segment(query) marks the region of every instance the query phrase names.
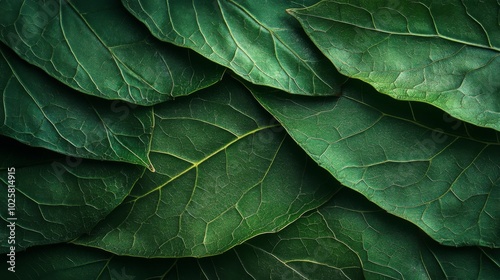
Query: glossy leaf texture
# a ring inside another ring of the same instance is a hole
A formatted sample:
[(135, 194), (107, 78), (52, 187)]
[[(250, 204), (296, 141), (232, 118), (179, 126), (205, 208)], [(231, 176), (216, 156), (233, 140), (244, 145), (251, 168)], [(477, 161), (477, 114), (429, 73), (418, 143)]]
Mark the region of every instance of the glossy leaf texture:
[(106, 99), (117, 99), (141, 105), (151, 105), (172, 99), (178, 96), (186, 95), (215, 83), (221, 79), (224, 69), (206, 60), (194, 52), (163, 43), (153, 37), (144, 26), (126, 11), (118, 0), (106, 1), (88, 0), (84, 1), (78, 0), (66, 1), (60, 0), (22, 1), (15, 0), (3, 3), (0, 9), (0, 40), (6, 44), (26, 60), (40, 67), (57, 79), (77, 90)]
[(17, 275), (18, 279), (130, 279), (496, 279), (500, 271), (500, 255), (498, 249), (486, 249), (478, 247), (455, 248), (440, 245), (431, 240), (412, 225), (386, 213), (349, 189), (344, 189), (326, 204), (317, 210), (302, 217), (282, 231), (257, 237), (220, 255), (206, 258), (156, 259), (148, 259), (116, 256), (102, 251), (75, 245), (62, 245), (44, 248), (21, 254), (18, 258), (18, 265), (23, 268)]
[(340, 86), (345, 79), (335, 69), (321, 54), (309, 40), (304, 40), (303, 30), (294, 18), (285, 13), (286, 8), (299, 7), (315, 4), (314, 0), (286, 1), (240, 0), (224, 1), (192, 1), (176, 0), (160, 1), (122, 0), (125, 7), (148, 27), (152, 34), (162, 40), (184, 47), (190, 48), (211, 60), (229, 68), (248, 81), (281, 89), (291, 93), (310, 95), (334, 95), (340, 93)]
[[(100, 221), (122, 202), (144, 171), (143, 167), (120, 163), (99, 161), (68, 157), (38, 148), (33, 148), (7, 138), (0, 137), (2, 160), (0, 160), (0, 187), (6, 194), (0, 197), (0, 204), (5, 206), (5, 210), (0, 212), (2, 230), (0, 231), (1, 245), (0, 250), (2, 254), (10, 252), (10, 246), (15, 246), (17, 252), (32, 246), (65, 242), (69, 241), (89, 231)], [(8, 186), (14, 186), (15, 192), (7, 191)], [(16, 170), (10, 170), (14, 176), (9, 178), (8, 174), (11, 167)], [(15, 193), (12, 197), (7, 194)], [(13, 229), (14, 235), (10, 235)]]
[(325, 203), (338, 187), (329, 174), (308, 158), (275, 121), (253, 98), (251, 94), (239, 83), (230, 78), (213, 87), (178, 100), (155, 106), (155, 126), (150, 157), (157, 172), (147, 172), (139, 181), (127, 199), (89, 234), (74, 241), (78, 244), (101, 248), (119, 255), (150, 257), (200, 257), (221, 253), (259, 234), (277, 231), (299, 218), (302, 214)]
[(148, 157), (153, 127), (153, 116), (152, 109), (118, 101), (109, 101), (87, 96), (69, 88), (58, 82), (36, 67), (28, 64), (0, 43), (0, 103), (0, 134), (14, 138), (26, 144), (52, 150), (64, 154), (78, 157), (134, 163), (153, 169)]
[(438, 107), (459, 119), (481, 126), (500, 130), (500, 80), (498, 76), (500, 69), (500, 24), (498, 20), (499, 2), (494, 0), (480, 1), (461, 1), (457, 0), (435, 1), (380, 1), (365, 0), (351, 1), (343, 0), (337, 1), (327, 0), (308, 8), (288, 11), (297, 18), (313, 41), (343, 74), (368, 82), (379, 91), (398, 99), (425, 102)]
[(252, 88), (257, 98), (278, 120), (301, 147), (320, 165), (328, 170), (344, 185), (356, 190), (387, 211), (417, 225), (433, 238), (443, 244), (454, 246), (475, 245), (491, 247), (499, 247), (500, 220), (498, 208), (500, 201), (500, 137), (495, 130), (477, 127), (454, 119), (440, 110), (425, 103), (399, 101), (376, 93), (373, 88), (359, 81), (352, 80), (344, 86), (343, 96), (339, 98), (298, 98), (256, 87)]

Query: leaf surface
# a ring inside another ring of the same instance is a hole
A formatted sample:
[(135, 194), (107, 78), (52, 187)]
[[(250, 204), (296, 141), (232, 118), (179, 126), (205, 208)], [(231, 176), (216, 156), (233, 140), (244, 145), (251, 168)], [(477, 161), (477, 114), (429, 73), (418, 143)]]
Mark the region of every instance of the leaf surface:
[(79, 157), (103, 160), (120, 161), (142, 165), (153, 169), (148, 157), (153, 127), (153, 120), (152, 109), (122, 102), (102, 100), (84, 95), (61, 84), (36, 67), (28, 64), (0, 43), (0, 96), (0, 134), (14, 138), (28, 145), (46, 148), (64, 154)]
[[(9, 251), (10, 246), (15, 246), (16, 253), (32, 246), (57, 243), (69, 241), (89, 231), (110, 212), (123, 201), (145, 169), (139, 166), (113, 162), (103, 162), (85, 159), (68, 157), (41, 149), (26, 146), (12, 140), (7, 140), (0, 136), (2, 160), (0, 160), (0, 186), (6, 193), (0, 197), (0, 205), (5, 206), (5, 211), (0, 212), (0, 223), (3, 229), (9, 229), (0, 231), (0, 237), (3, 241), (0, 248), (2, 254)], [(13, 243), (7, 241), (11, 231), (7, 226), (15, 224)], [(7, 196), (7, 189), (9, 185), (14, 187), (14, 196)], [(8, 178), (8, 168), (16, 168), (13, 172), (14, 178)], [(12, 212), (6, 210), (8, 205), (15, 206), (10, 208)], [(7, 160), (11, 158), (18, 158), (13, 161)]]
[(0, 40), (18, 53), (24, 59), (40, 67), (52, 76), (73, 88), (88, 94), (107, 99), (117, 99), (141, 105), (151, 105), (172, 99), (178, 96), (186, 95), (215, 83), (221, 79), (224, 69), (210, 62), (193, 52), (160, 42), (148, 33), (146, 28), (126, 11), (118, 0), (107, 1), (87, 0), (58, 1), (54, 0), (34, 1), (15, 1), (4, 3), (0, 9)]
[[(448, 279), (452, 278), (473, 279), (495, 279), (500, 271), (498, 249), (485, 249), (478, 247), (456, 248), (440, 245), (432, 240), (412, 225), (387, 213), (357, 194), (346, 188), (340, 191), (326, 204), (309, 214), (303, 216), (296, 222), (278, 233), (260, 236), (244, 244), (251, 246), (255, 255), (268, 255), (279, 260), (287, 269), (276, 275), (280, 279)], [(269, 278), (263, 274), (255, 279)], [(251, 261), (250, 253), (245, 261)], [(247, 249), (241, 246), (241, 251)], [(258, 275), (257, 268), (254, 273)]]
[(157, 1), (123, 0), (125, 7), (148, 27), (151, 32), (159, 39), (192, 49), (211, 60), (229, 68), (245, 79), (254, 83), (282, 89), (288, 92), (309, 95), (332, 95), (340, 93), (340, 85), (345, 79), (324, 58), (311, 42), (303, 39), (304, 34), (297, 22), (284, 11), (289, 7), (302, 7), (316, 2), (312, 0), (288, 1), (236, 0), (228, 1), (189, 1), (179, 0)]
[(352, 80), (344, 86), (343, 96), (339, 98), (297, 98), (260, 88), (252, 87), (257, 98), (277, 119), (312, 158), (331, 173), (343, 184), (361, 193), (384, 209), (417, 225), (433, 238), (441, 243), (453, 246), (474, 245), (499, 247), (500, 220), (498, 208), (500, 201), (500, 137), (495, 130), (477, 127), (457, 120), (437, 109), (426, 104), (395, 100), (375, 92), (373, 88), (359, 81)]
[(88, 235), (78, 239), (76, 243), (100, 248), (121, 255), (149, 257), (180, 257), (189, 256), (200, 257), (221, 253), (256, 235), (279, 230), (298, 218), (305, 212), (321, 205), (335, 192), (336, 186), (329, 174), (308, 158), (266, 111), (261, 108), (244, 87), (234, 80), (226, 80), (214, 87), (182, 99), (155, 106), (155, 127), (150, 157), (156, 169), (155, 173), (147, 172), (139, 181), (127, 199)]
[(370, 83), (379, 91), (398, 99), (426, 102), (440, 108), (456, 118), (481, 126), (500, 130), (500, 80), (498, 76), (500, 69), (500, 23), (498, 19), (499, 2), (494, 0), (480, 1), (461, 1), (457, 0), (437, 1), (373, 1), (369, 0), (347, 1), (335, 1), (327, 0), (309, 8), (290, 10), (291, 14), (295, 16), (315, 43), (336, 66), (341, 73)]
[(385, 212), (367, 201), (362, 196), (344, 188), (326, 204), (315, 211), (302, 217), (282, 231), (257, 237), (220, 255), (206, 258), (150, 259), (114, 256), (106, 252), (74, 245), (61, 245), (19, 254), (18, 265), (24, 268), (18, 275), (21, 279), (63, 279), (69, 276), (80, 276), (73, 279), (447, 279), (451, 278), (470, 279), (496, 279), (500, 271), (500, 255), (498, 249), (487, 249), (476, 247), (456, 248), (440, 245), (431, 240), (412, 225)]

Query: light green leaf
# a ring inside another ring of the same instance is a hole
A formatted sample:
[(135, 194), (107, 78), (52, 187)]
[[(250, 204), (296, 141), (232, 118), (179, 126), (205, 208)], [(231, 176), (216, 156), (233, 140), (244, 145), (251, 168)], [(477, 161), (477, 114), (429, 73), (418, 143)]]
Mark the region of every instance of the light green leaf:
[(500, 69), (500, 23), (498, 19), (499, 2), (494, 0), (472, 1), (449, 0), (443, 1), (380, 1), (367, 0), (349, 1), (345, 0), (337, 1), (327, 0), (309, 8), (290, 10), (291, 14), (295, 16), (315, 43), (343, 74), (366, 81), (380, 91), (398, 99), (426, 102), (442, 109), (455, 117), (477, 125), (500, 130), (500, 80), (498, 76)]
[(18, 266), (24, 268), (16, 274), (19, 279), (65, 279), (71, 276), (72, 279), (287, 279), (490, 279), (496, 279), (500, 272), (500, 250), (487, 249), (476, 247), (456, 248), (440, 245), (430, 239), (413, 226), (388, 214), (348, 189), (344, 189), (326, 204), (317, 210), (302, 217), (292, 224), (278, 233), (262, 235), (232, 249), (221, 255), (206, 258), (164, 259), (148, 259), (117, 256), (97, 250), (73, 245), (53, 246), (19, 254)]
[(316, 0), (283, 1), (243, 0), (221, 1), (193, 1), (175, 0), (159, 1), (123, 0), (125, 7), (148, 27), (151, 33), (162, 40), (193, 49), (211, 60), (227, 67), (245, 79), (254, 83), (278, 88), (293, 93), (312, 95), (332, 95), (340, 93), (340, 84), (345, 80), (321, 54), (309, 40), (304, 40), (303, 31), (293, 17), (286, 14), (285, 9), (293, 7), (302, 7), (313, 4)]
[(153, 126), (153, 120), (152, 109), (117, 101), (107, 101), (84, 95), (71, 89), (52, 79), (41, 70), (23, 61), (7, 48), (0, 43), (0, 110), (0, 134), (14, 138), (28, 145), (42, 147), (64, 154), (79, 157), (95, 159), (128, 162), (142, 165), (153, 169), (148, 157)]
[[(0, 235), (2, 242), (0, 249), (2, 254), (11, 252), (10, 246), (14, 246), (17, 253), (31, 246), (57, 243), (69, 241), (89, 231), (118, 205), (123, 201), (144, 171), (143, 167), (120, 163), (104, 162), (68, 157), (37, 148), (30, 147), (0, 137), (1, 142), (0, 151), (2, 158), (0, 162), (0, 187), (5, 195), (0, 196), (0, 204), (5, 208), (0, 213), (0, 224), (2, 228)], [(5, 155), (7, 159), (19, 158), (13, 161), (4, 160)]]
[(78, 239), (76, 243), (100, 248), (121, 255), (152, 257), (175, 257), (192, 256), (199, 257), (221, 253), (256, 235), (279, 230), (298, 218), (305, 212), (315, 208), (326, 202), (336, 189), (337, 184), (331, 180), (331, 176), (309, 159), (265, 110), (260, 107), (247, 90), (234, 80), (228, 80), (200, 93), (171, 102), (155, 106), (155, 127), (150, 157), (156, 169), (156, 173), (148, 172), (143, 176), (127, 199), (88, 235)]
[(260, 88), (253, 88), (256, 97), (283, 125), (290, 134), (314, 160), (329, 171), (343, 184), (361, 193), (384, 209), (417, 225), (433, 238), (441, 243), (454, 246), (475, 245), (499, 247), (500, 219), (498, 208), (500, 200), (500, 138), (497, 131), (481, 128), (453, 119), (439, 110), (426, 104), (398, 101), (377, 93), (370, 87), (359, 81), (352, 80), (344, 86), (343, 96), (339, 98), (302, 98), (276, 93), (272, 93)]
[(40, 67), (54, 77), (77, 90), (106, 99), (119, 99), (136, 104), (147, 105), (155, 104), (175, 97), (189, 94), (197, 90), (208, 86), (220, 80), (224, 69), (210, 62), (193, 52), (160, 42), (150, 35), (146, 28), (126, 11), (118, 0), (105, 1), (89, 0), (74, 0), (70, 1), (56, 0), (26, 1), (15, 0), (3, 3), (0, 9), (0, 39), (27, 61)]

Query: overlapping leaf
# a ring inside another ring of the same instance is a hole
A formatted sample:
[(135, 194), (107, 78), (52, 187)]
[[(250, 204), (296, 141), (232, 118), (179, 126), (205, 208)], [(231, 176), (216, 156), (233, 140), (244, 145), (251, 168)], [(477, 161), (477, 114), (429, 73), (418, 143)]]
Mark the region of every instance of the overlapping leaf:
[(327, 0), (305, 9), (298, 9), (290, 11), (300, 22), (310, 37), (343, 74), (363, 80), (371, 84), (379, 91), (390, 95), (398, 99), (420, 101), (439, 107), (455, 117), (480, 126), (490, 127), (500, 131), (500, 80), (498, 76), (500, 69), (500, 24), (498, 20), (499, 1), (490, 0), (480, 2), (455, 0), (439, 1), (417, 1)]
[[(286, 279), (453, 279), (495, 279), (500, 272), (500, 259), (499, 250), (486, 250), (478, 247), (456, 248), (439, 245), (413, 226), (394, 217), (347, 189), (343, 189), (331, 201), (314, 212), (303, 217), (277, 234), (262, 236), (245, 243), (251, 247), (254, 255), (268, 255), (281, 261), (283, 270), (279, 275)], [(271, 278), (264, 274), (254, 279)]]
[(177, 0), (159, 1), (123, 0), (125, 7), (139, 19), (145, 23), (153, 34), (162, 40), (193, 49), (211, 60), (229, 68), (248, 81), (281, 89), (293, 93), (312, 95), (331, 95), (340, 93), (340, 85), (344, 79), (323, 57), (309, 40), (304, 40), (303, 32), (295, 20), (284, 11), (288, 8), (315, 4), (315, 0), (285, 1), (275, 1), (271, 2), (259, 0), (249, 1), (242, 0), (230, 1), (191, 1)]
[(141, 105), (151, 105), (196, 91), (220, 80), (224, 69), (207, 61), (195, 53), (168, 44), (162, 43), (152, 37), (144, 26), (127, 12), (118, 0), (107, 1), (85, 0), (66, 1), (59, 0), (26, 1), (16, 0), (3, 3), (0, 9), (0, 39), (26, 60), (42, 68), (49, 74), (73, 88), (86, 93), (108, 99), (118, 99)]
[(17, 263), (24, 269), (16, 275), (21, 279), (64, 279), (69, 277), (73, 279), (430, 279), (496, 279), (500, 271), (500, 257), (498, 250), (484, 249), (476, 247), (462, 248), (455, 248), (438, 245), (413, 227), (388, 214), (351, 191), (344, 189), (327, 204), (317, 210), (301, 218), (280, 232), (257, 237), (221, 255), (198, 259), (144, 259), (114, 256), (101, 251), (74, 245), (54, 246), (21, 254)]
[[(428, 279), (496, 279), (500, 273), (500, 250), (481, 247), (452, 248), (434, 242), (455, 246), (474, 245), (499, 247), (500, 138), (498, 132), (459, 121), (425, 103), (430, 103), (476, 125), (498, 129), (498, 52), (500, 44), (498, 1), (488, 0), (478, 3), (458, 1), (401, 1), (329, 0), (308, 8), (315, 0), (286, 1), (145, 1), (123, 0), (126, 9), (117, 1), (13, 1), (0, 4), (0, 40), (18, 53), (19, 57), (0, 42), (0, 144), (0, 185), (5, 190), (8, 179), (6, 167), (16, 167), (16, 273), (0, 270), (0, 279), (184, 279)], [(246, 84), (248, 89), (228, 78), (216, 86), (165, 104), (157, 103), (204, 88), (220, 80), (224, 68), (219, 63), (247, 81), (287, 92)], [(419, 103), (390, 99), (360, 81), (348, 81), (335, 70), (335, 66), (348, 75), (367, 81), (381, 91), (400, 99), (424, 101)], [(290, 95), (338, 95), (342, 84), (343, 97), (305, 97)], [(120, 101), (108, 101), (100, 98), (124, 100), (153, 107), (146, 108)], [(348, 187), (339, 191), (339, 184), (317, 162)], [(13, 139), (61, 153), (27, 147)], [(3, 228), (10, 219), (6, 211), (0, 215)], [(331, 61), (324, 58), (307, 36), (308, 34)], [(139, 166), (108, 161), (121, 161), (147, 166), (153, 173)], [(0, 247), (3, 254), (11, 250), (6, 241)], [(0, 240), (6, 240), (10, 231), (0, 231)], [(7, 205), (8, 196), (2, 196), (0, 205)], [(261, 105), (278, 118), (284, 129)], [(191, 48), (205, 57), (177, 46)], [(64, 83), (49, 78), (44, 70)], [(67, 155), (104, 160), (78, 159)]]
[(426, 104), (398, 101), (379, 94), (359, 81), (352, 81), (345, 85), (342, 98), (294, 98), (278, 93), (273, 94), (261, 88), (254, 88), (257, 98), (284, 126), (293, 138), (322, 166), (331, 172), (341, 183), (360, 192), (387, 211), (414, 223), (439, 242), (452, 246), (477, 245), (499, 248), (500, 220), (498, 208), (500, 201), (500, 138), (496, 131), (477, 127), (454, 120), (437, 109)]
[[(0, 161), (0, 188), (5, 191), (5, 195), (0, 196), (0, 205), (5, 206), (5, 210), (0, 212), (2, 230), (0, 231), (1, 247), (2, 254), (10, 251), (10, 246), (15, 246), (15, 252), (37, 245), (50, 244), (69, 241), (87, 232), (123, 201), (143, 172), (145, 168), (122, 163), (102, 162), (66, 157), (59, 154), (48, 152), (44, 150), (32, 148), (0, 137), (0, 153), (3, 157)], [(15, 197), (7, 197), (7, 184), (15, 186)], [(13, 239), (15, 243), (7, 242), (11, 229), (6, 226), (15, 224)], [(8, 168), (14, 168), (14, 179), (8, 180)], [(13, 212), (7, 211), (7, 205), (11, 205)]]
[(153, 122), (152, 110), (117, 101), (106, 101), (84, 95), (71, 89), (52, 79), (42, 71), (35, 67), (24, 62), (11, 51), (0, 43), (0, 90), (1, 94), (0, 105), (0, 134), (8, 136), (30, 145), (46, 148), (63, 154), (80, 157), (107, 160), (128, 162), (142, 165), (153, 169), (148, 158)]
[(155, 106), (155, 127), (150, 157), (156, 169), (155, 173), (147, 172), (139, 181), (128, 198), (87, 236), (78, 239), (76, 243), (100, 248), (117, 254), (148, 257), (162, 257), (203, 256), (219, 254), (256, 235), (279, 230), (298, 218), (305, 212), (324, 204), (336, 189), (329, 174), (312, 162), (286, 134), (270, 115), (262, 109), (247, 90), (235, 81), (228, 80), (203, 92), (178, 100)]

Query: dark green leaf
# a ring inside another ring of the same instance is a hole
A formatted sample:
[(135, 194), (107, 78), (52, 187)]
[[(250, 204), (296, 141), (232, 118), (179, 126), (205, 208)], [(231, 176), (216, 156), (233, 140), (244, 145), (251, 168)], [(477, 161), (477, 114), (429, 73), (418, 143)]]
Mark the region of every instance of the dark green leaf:
[(498, 21), (499, 2), (494, 0), (478, 1), (461, 1), (457, 0), (435, 1), (390, 1), (378, 0), (336, 1), (328, 0), (306, 9), (291, 10), (292, 14), (298, 19), (310, 37), (343, 74), (366, 81), (380, 91), (398, 99), (426, 102), (442, 109), (455, 117), (477, 125), (500, 130), (500, 80), (498, 76), (500, 69), (500, 21)]
[(360, 192), (387, 211), (414, 223), (435, 239), (444, 244), (456, 246), (465, 245), (499, 246), (500, 222), (498, 207), (500, 200), (500, 137), (495, 130), (476, 127), (453, 119), (439, 110), (426, 104), (398, 101), (376, 93), (373, 89), (359, 81), (353, 81), (345, 85), (342, 98), (307, 98), (291, 97), (285, 94), (271, 93), (259, 88), (254, 88), (257, 98), (284, 126), (293, 138), (322, 166), (331, 172), (341, 183)]
[(160, 276), (175, 267), (176, 261), (163, 259), (151, 260), (123, 257), (117, 257), (103, 251), (72, 245), (52, 245), (49, 247), (42, 247), (34, 248), (29, 251), (21, 253), (17, 260), (17, 264), (14, 273), (4, 270), (0, 271), (0, 275), (2, 279), (18, 279), (23, 280), (32, 279), (41, 280), (70, 279), (75, 280), (79, 279), (86, 280), (92, 279), (107, 280), (122, 280), (165, 279)]
[[(279, 260), (288, 267), (288, 271), (283, 271), (280, 279), (450, 279), (496, 279), (500, 272), (498, 249), (494, 250), (476, 247), (454, 248), (437, 244), (412, 225), (392, 216), (351, 191), (345, 189), (340, 192), (327, 204), (310, 214), (303, 217), (279, 233), (258, 237), (246, 243), (257, 253), (270, 255)], [(296, 273), (304, 277), (292, 277)], [(269, 278), (262, 275), (258, 279)], [(252, 260), (248, 258), (244, 262)], [(234, 251), (239, 251), (239, 247)]]
[(123, 201), (144, 171), (142, 167), (120, 163), (104, 162), (68, 157), (8, 141), (0, 137), (1, 142), (0, 153), (8, 158), (16, 157), (21, 160), (9, 162), (4, 160), (0, 161), (0, 186), (3, 191), (4, 195), (0, 196), (0, 203), (4, 208), (0, 213), (2, 230), (0, 231), (1, 247), (1, 253), (10, 252), (10, 246), (14, 246), (17, 252), (36, 245), (50, 244), (68, 241), (88, 232), (112, 210)]
[(48, 248), (22, 253), (18, 258), (18, 279), (95, 279), (273, 279), (469, 279), (496, 279), (500, 272), (500, 250), (485, 249), (476, 247), (454, 248), (440, 245), (431, 240), (413, 226), (388, 214), (351, 191), (344, 189), (327, 204), (315, 211), (301, 218), (280, 232), (257, 237), (219, 256), (197, 259), (190, 258), (180, 259), (146, 259), (114, 256), (108, 253), (79, 246), (69, 245)]
[(234, 80), (228, 80), (200, 93), (155, 107), (155, 127), (150, 157), (156, 169), (156, 173), (146, 172), (125, 202), (114, 211), (87, 236), (79, 239), (77, 243), (102, 248), (120, 255), (155, 257), (207, 256), (221, 253), (258, 234), (276, 231), (297, 219), (305, 212), (321, 205), (334, 193), (336, 184), (328, 174), (309, 159), (265, 110), (261, 108), (248, 91)]
[(142, 165), (153, 169), (148, 158), (153, 124), (152, 108), (142, 108), (135, 105), (117, 101), (108, 101), (86, 96), (69, 88), (54, 80), (37, 68), (24, 62), (11, 51), (0, 43), (0, 123), (0, 134), (14, 138), (28, 145), (42, 147), (64, 154), (79, 157), (107, 160), (128, 162)]
[(229, 68), (248, 81), (281, 89), (293, 93), (312, 95), (332, 95), (340, 93), (340, 84), (345, 80), (320, 53), (309, 40), (305, 40), (303, 32), (297, 22), (285, 12), (286, 8), (301, 7), (315, 3), (315, 0), (283, 1), (243, 0), (223, 1), (193, 1), (177, 0), (159, 1), (123, 0), (125, 7), (139, 19), (145, 23), (153, 34), (162, 40), (193, 49), (209, 59)]
[(0, 9), (0, 39), (26, 60), (40, 67), (54, 77), (75, 89), (93, 95), (108, 99), (118, 99), (141, 105), (151, 105), (196, 91), (220, 80), (224, 69), (204, 59), (193, 52), (160, 42), (152, 37), (144, 26), (129, 14), (125, 10), (118, 0), (105, 1), (89, 0), (77, 0), (67, 1), (51, 0), (29, 1), (14, 0), (3, 3)]

